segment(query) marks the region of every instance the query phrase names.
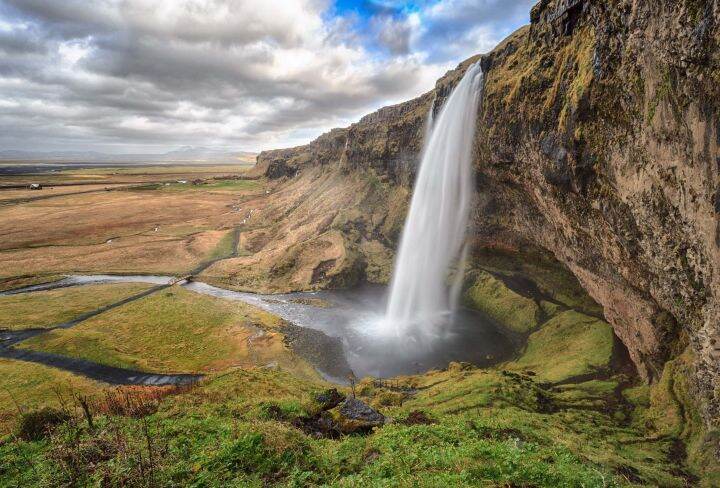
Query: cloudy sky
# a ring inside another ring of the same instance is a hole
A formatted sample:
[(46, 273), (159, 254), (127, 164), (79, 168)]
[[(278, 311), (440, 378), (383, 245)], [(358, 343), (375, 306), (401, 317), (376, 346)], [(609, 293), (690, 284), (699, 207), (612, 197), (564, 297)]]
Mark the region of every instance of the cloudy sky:
[(431, 89), (436, 79), (468, 56), (487, 51), (528, 19), (533, 0), (89, 0), (0, 0), (0, 149), (63, 150), (94, 150), (110, 152), (162, 152), (186, 145), (251, 151), (302, 144), (333, 127), (343, 126), (384, 105), (405, 100)]

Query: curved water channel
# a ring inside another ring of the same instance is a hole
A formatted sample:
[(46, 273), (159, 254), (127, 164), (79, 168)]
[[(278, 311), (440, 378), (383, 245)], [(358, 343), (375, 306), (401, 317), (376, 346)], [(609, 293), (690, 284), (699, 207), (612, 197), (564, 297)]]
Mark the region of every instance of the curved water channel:
[[(509, 358), (514, 350), (513, 341), (485, 315), (463, 308), (456, 312), (450, 325), (430, 341), (419, 341), (410, 336), (398, 338), (375, 333), (384, 318), (387, 290), (384, 286), (368, 285), (348, 290), (334, 290), (268, 295), (239, 292), (216, 287), (200, 282), (182, 281), (178, 284), (191, 291), (228, 300), (241, 301), (276, 315), (294, 325), (319, 332), (340, 341), (348, 365), (357, 378), (368, 376), (384, 378), (407, 374), (413, 374), (447, 366), (450, 361), (465, 361), (481, 366), (488, 366)], [(87, 361), (12, 347), (17, 343), (49, 329), (0, 332), (0, 357), (38, 362), (116, 384), (144, 384), (155, 385), (188, 383), (201, 377), (196, 375), (157, 375), (108, 367)], [(157, 285), (142, 293), (95, 311), (56, 327), (69, 328), (90, 317), (170, 286), (178, 280), (173, 276), (160, 276), (72, 275), (53, 283), (37, 285), (1, 293), (5, 295), (91, 284), (137, 282)], [(323, 367), (322, 362), (308, 358), (327, 379), (342, 382), (347, 379), (337, 377), (337, 370), (330, 371)]]

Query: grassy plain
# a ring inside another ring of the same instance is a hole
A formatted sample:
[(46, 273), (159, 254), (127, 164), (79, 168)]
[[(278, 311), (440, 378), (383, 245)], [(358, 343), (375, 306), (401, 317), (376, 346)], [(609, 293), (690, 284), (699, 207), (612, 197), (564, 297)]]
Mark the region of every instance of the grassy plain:
[(45, 328), (75, 319), (81, 315), (139, 293), (151, 287), (153, 285), (134, 283), (126, 284), (107, 284), (73, 287), (13, 295), (0, 296), (0, 329), (17, 330), (31, 328)]
[[(207, 260), (217, 258), (217, 248), (228, 244), (222, 239), (248, 217), (240, 209), (246, 201), (265, 194), (266, 181), (234, 179), (241, 176), (247, 165), (209, 166), (173, 166), (81, 169), (36, 176), (20, 175), (0, 176), (0, 184), (16, 184), (24, 178), (44, 178), (55, 182), (75, 185), (37, 191), (0, 189), (0, 202), (5, 201), (6, 205), (0, 205), (0, 277), (5, 279), (57, 273), (130, 273), (185, 274)], [(113, 187), (113, 191), (105, 191), (105, 187), (121, 181), (123, 188)], [(189, 183), (198, 179), (204, 183), (197, 185)], [(99, 181), (99, 185), (85, 183)], [(190, 182), (181, 185), (178, 180)]]
[(202, 295), (177, 287), (173, 287), (96, 316), (70, 329), (53, 331), (23, 342), (21, 347), (81, 358), (102, 364), (150, 372), (203, 373), (225, 370), (229, 368), (274, 364), (295, 372), (302, 377), (316, 377), (312, 368), (294, 356), (284, 343), (278, 328), (282, 323), (279, 318), (242, 303)]

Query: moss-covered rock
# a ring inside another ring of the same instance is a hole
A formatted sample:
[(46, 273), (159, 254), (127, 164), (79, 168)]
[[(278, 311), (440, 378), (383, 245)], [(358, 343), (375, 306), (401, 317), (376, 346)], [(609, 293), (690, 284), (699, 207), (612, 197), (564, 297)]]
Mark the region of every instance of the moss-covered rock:
[(692, 380), (694, 359), (691, 349), (687, 348), (684, 353), (666, 364), (659, 382), (651, 387), (640, 388), (632, 397), (643, 407), (636, 410), (635, 421), (649, 429), (656, 435), (674, 439), (674, 450), (669, 452), (670, 462), (682, 462), (686, 457), (689, 470), (688, 476), (697, 477), (697, 486), (710, 487), (720, 486), (720, 466), (715, 458), (720, 450), (720, 431), (707, 427), (699, 414), (698, 401), (693, 391)]
[(385, 416), (359, 399), (354, 397), (349, 397), (336, 408), (330, 411), (330, 413), (340, 432), (347, 434), (358, 433), (365, 433), (369, 432), (374, 428), (384, 425), (387, 420)]
[(602, 320), (569, 310), (548, 321), (542, 328), (529, 336), (526, 348), (520, 358), (510, 364), (510, 368), (518, 370), (532, 370), (542, 380), (555, 383), (578, 377), (589, 376), (609, 371), (610, 364), (613, 356), (614, 338), (612, 328)]
[(466, 305), (485, 313), (502, 325), (515, 332), (524, 333), (530, 332), (538, 327), (542, 314), (540, 307), (533, 299), (525, 297), (508, 288), (502, 281), (485, 271), (479, 271), (474, 273), (472, 286), (465, 292), (464, 299)]

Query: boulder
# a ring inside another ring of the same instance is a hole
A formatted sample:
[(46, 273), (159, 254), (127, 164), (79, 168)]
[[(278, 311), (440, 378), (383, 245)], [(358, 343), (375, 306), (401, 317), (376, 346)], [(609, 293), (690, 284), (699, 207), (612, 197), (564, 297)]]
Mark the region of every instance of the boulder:
[(315, 400), (320, 406), (321, 410), (325, 411), (330, 410), (336, 407), (346, 398), (343, 394), (339, 393), (336, 388), (332, 388), (320, 393), (315, 396)]
[(331, 412), (338, 428), (343, 434), (360, 433), (364, 433), (368, 432), (374, 428), (384, 425), (388, 419), (385, 416), (362, 401), (356, 398), (350, 398), (346, 399), (341, 405)]

